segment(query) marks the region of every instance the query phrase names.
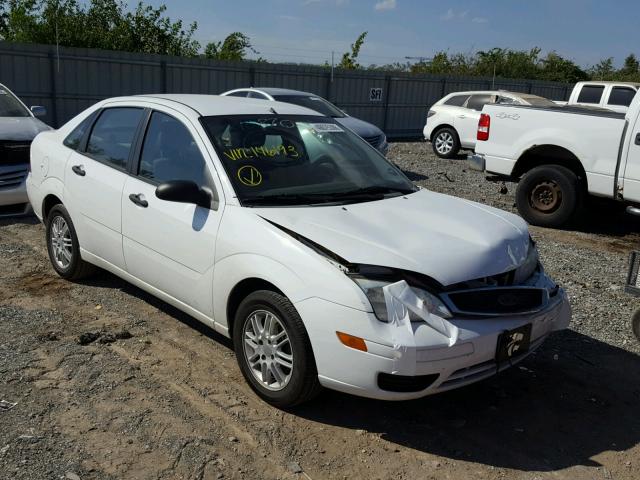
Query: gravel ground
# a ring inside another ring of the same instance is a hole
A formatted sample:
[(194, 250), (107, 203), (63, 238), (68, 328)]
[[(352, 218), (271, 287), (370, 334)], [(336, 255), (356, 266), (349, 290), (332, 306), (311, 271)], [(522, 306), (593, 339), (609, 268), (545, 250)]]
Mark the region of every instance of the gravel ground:
[[(555, 335), (524, 362), (494, 378), (463, 389), (411, 402), (389, 403), (367, 400), (327, 391), (315, 401), (286, 413), (260, 402), (243, 381), (228, 341), (171, 307), (105, 272), (84, 283), (68, 283), (55, 276), (46, 256), (42, 228), (34, 219), (0, 220), (0, 380), (0, 418), (0, 479), (310, 479), (332, 478), (409, 479), (471, 478), (490, 479), (637, 479), (640, 466), (640, 423), (637, 406), (640, 399), (640, 347), (630, 334), (629, 316), (640, 303), (622, 292), (628, 252), (640, 244), (640, 222), (609, 208), (594, 204), (586, 221), (575, 230), (558, 231), (532, 228), (547, 269), (569, 292), (575, 316), (570, 329)], [(513, 184), (490, 183), (459, 160), (437, 160), (423, 143), (392, 144), (390, 156), (417, 184), (513, 211)]]

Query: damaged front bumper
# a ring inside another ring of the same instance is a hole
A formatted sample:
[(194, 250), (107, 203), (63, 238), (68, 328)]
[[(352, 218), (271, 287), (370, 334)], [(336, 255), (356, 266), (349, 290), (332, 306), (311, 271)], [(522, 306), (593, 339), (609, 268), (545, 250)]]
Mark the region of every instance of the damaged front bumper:
[[(523, 359), (541, 345), (550, 332), (567, 328), (572, 313), (565, 292), (558, 288), (543, 309), (535, 313), (489, 318), (452, 318), (444, 321), (438, 317), (419, 322), (399, 321), (384, 323), (376, 319), (373, 313), (364, 312), (320, 299), (313, 298), (298, 302), (296, 306), (309, 331), (321, 384), (329, 388), (366, 397), (389, 400), (403, 400), (416, 398), (463, 386), (487, 378)], [(530, 341), (528, 350), (502, 363), (496, 361), (498, 339), (503, 332), (527, 328), (530, 324)], [(366, 352), (347, 347), (337, 340), (336, 330), (363, 338), (367, 347)]]

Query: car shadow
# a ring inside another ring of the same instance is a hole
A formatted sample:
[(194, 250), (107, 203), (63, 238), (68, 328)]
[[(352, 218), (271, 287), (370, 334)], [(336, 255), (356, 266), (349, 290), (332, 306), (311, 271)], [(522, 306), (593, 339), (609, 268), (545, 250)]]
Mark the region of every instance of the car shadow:
[(574, 224), (573, 229), (586, 233), (602, 234), (619, 237), (635, 233), (640, 233), (640, 216), (636, 216), (626, 213), (626, 206), (619, 202), (602, 198), (590, 197), (585, 203), (585, 208), (583, 213)]
[(491, 379), (457, 390), (412, 401), (394, 403), (364, 399), (328, 391), (318, 401), (296, 408), (296, 414), (316, 422), (377, 433), (385, 440), (406, 447), (444, 457), (523, 471), (552, 471), (577, 465), (600, 466), (592, 458), (605, 451), (627, 450), (640, 442), (640, 417), (637, 410), (640, 397), (640, 357), (631, 353), (569, 330), (554, 335), (542, 348), (520, 364)]
[(0, 217), (0, 226), (7, 226), (16, 224), (31, 225), (35, 225), (41, 223), (36, 216), (32, 214), (26, 214), (28, 215), (10, 216)]
[[(411, 401), (387, 402), (362, 398), (326, 390), (315, 400), (292, 409), (290, 413), (314, 422), (375, 433), (385, 440), (397, 445), (448, 458), (525, 471), (552, 471), (579, 465), (600, 466), (593, 458), (604, 452), (629, 450), (640, 442), (640, 416), (637, 411), (640, 400), (640, 356), (599, 341), (571, 330), (553, 334), (542, 347), (518, 365), (488, 380), (456, 390)], [(148, 303), (232, 351), (233, 346), (230, 340), (170, 305), (109, 273), (105, 272), (81, 283), (92, 286), (119, 289)]]

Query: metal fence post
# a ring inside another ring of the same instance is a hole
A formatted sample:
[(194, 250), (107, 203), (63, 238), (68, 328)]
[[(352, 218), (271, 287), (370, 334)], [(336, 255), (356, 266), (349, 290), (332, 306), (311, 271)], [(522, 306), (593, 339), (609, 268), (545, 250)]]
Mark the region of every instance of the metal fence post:
[(385, 92), (383, 124), (383, 128), (382, 129), (385, 134), (387, 133), (388, 116), (389, 110), (389, 101), (391, 90), (391, 85), (392, 81), (391, 76), (387, 75), (385, 78)]
[(164, 59), (160, 62), (161, 72), (161, 93), (168, 93), (168, 80), (167, 63)]
[(255, 87), (255, 67), (252, 63), (249, 68), (249, 75), (250, 83), (250, 87)]
[(333, 80), (333, 76), (331, 72), (328, 72), (326, 75), (327, 80), (326, 85), (326, 99), (331, 102), (333, 102), (332, 95), (333, 91), (333, 84), (332, 86)]
[(53, 124), (56, 129), (59, 125), (58, 120), (57, 95), (57, 83), (56, 60), (55, 55), (51, 51), (48, 53), (50, 68), (50, 79), (51, 85), (50, 96), (52, 104), (52, 114)]

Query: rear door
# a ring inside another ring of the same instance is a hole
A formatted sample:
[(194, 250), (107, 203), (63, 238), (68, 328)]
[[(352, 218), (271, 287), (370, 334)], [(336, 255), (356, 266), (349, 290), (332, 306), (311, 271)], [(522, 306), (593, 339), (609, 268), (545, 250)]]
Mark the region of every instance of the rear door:
[(163, 111), (154, 110), (150, 114), (133, 168), (133, 175), (126, 180), (122, 197), (122, 222), (124, 254), (128, 272), (144, 282), (211, 318), (213, 314), (212, 287), (216, 237), (222, 214), (221, 203), (206, 208), (192, 204), (172, 202), (159, 199), (155, 194), (156, 187), (163, 182), (173, 180), (190, 180), (214, 192), (222, 192), (217, 176), (201, 137), (189, 120), (171, 109)]
[(65, 174), (65, 199), (77, 232), (81, 248), (86, 251), (121, 269), (125, 269), (122, 245), (121, 218), (121, 197), (124, 185), (128, 176), (127, 169), (131, 159), (132, 149), (144, 111), (141, 107), (111, 107), (102, 110), (92, 127), (85, 145), (72, 153), (67, 163), (67, 170)]
[(609, 92), (604, 107), (618, 112), (627, 113), (628, 108), (636, 94), (636, 89), (630, 86), (618, 85), (612, 87)]
[(478, 122), (483, 108), (487, 103), (492, 103), (495, 96), (488, 94), (475, 94), (470, 96), (463, 108), (456, 112), (454, 120), (454, 126), (459, 135), (462, 147), (473, 148), (476, 142)]

